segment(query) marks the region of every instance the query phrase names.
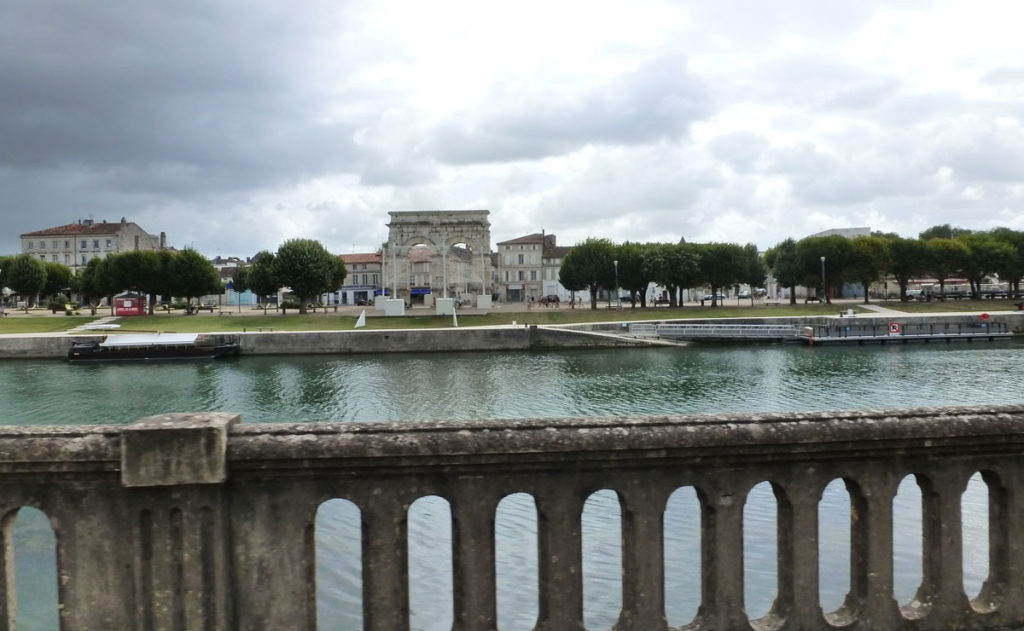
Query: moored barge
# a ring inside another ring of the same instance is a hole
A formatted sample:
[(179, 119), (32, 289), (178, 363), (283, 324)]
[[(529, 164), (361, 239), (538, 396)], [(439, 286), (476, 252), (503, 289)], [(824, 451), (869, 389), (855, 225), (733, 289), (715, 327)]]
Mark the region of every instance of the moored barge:
[(174, 360), (201, 359), (211, 359), (238, 354), (240, 349), (237, 337), (230, 335), (214, 335), (191, 333), (159, 333), (157, 334), (133, 334), (109, 335), (100, 340), (73, 341), (68, 353), (67, 360), (71, 362)]

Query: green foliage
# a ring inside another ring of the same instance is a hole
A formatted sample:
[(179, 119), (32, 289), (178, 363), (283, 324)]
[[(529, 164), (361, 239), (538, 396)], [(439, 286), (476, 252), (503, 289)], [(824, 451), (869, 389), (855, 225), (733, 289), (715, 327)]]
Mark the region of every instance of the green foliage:
[(17, 294), (26, 298), (30, 306), (34, 297), (42, 291), (46, 283), (47, 271), (44, 262), (29, 253), (20, 253), (9, 260), (6, 267), (8, 268), (6, 284)]
[(287, 241), (278, 248), (275, 266), (276, 277), (280, 285), (287, 286), (300, 302), (300, 313), (307, 313), (306, 304), (321, 294), (338, 288), (344, 280), (346, 274), (343, 262), (339, 267), (340, 259), (326, 250), (319, 241), (308, 239), (292, 239)]
[(710, 286), (712, 295), (712, 306), (718, 306), (717, 295), (722, 289), (742, 281), (745, 275), (747, 267), (747, 255), (742, 246), (729, 243), (713, 243), (699, 244), (698, 251), (700, 255), (699, 266), (700, 280)]
[(789, 289), (790, 303), (795, 305), (795, 287), (804, 281), (805, 275), (801, 267), (798, 251), (797, 244), (791, 237), (766, 251), (764, 258), (774, 277), (780, 285)]
[(266, 297), (275, 294), (281, 286), (276, 273), (276, 255), (267, 251), (262, 251), (256, 254), (246, 272), (246, 281), (248, 288), (261, 298), (266, 313)]
[(54, 262), (45, 262), (46, 274), (46, 280), (42, 292), (45, 296), (55, 296), (62, 291), (69, 290), (72, 283), (72, 272), (67, 266)]
[(187, 303), (193, 298), (212, 293), (219, 293), (222, 287), (218, 273), (211, 263), (195, 250), (187, 248), (171, 258), (171, 276), (173, 289), (171, 293), (178, 296), (184, 296)]
[[(560, 280), (565, 279), (562, 283), (566, 288), (575, 291), (586, 288), (590, 291), (592, 309), (597, 309), (597, 294), (599, 288), (611, 289), (614, 284), (615, 271), (613, 262), (616, 258), (616, 247), (610, 240), (590, 238), (574, 246), (563, 260)], [(565, 281), (571, 282), (572, 286), (566, 284)]]

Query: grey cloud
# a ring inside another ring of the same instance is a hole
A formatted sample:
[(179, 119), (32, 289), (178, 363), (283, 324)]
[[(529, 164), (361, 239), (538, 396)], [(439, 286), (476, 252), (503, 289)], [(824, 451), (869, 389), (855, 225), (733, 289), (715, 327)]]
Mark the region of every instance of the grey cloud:
[(714, 156), (726, 163), (736, 172), (743, 173), (751, 171), (764, 153), (771, 146), (767, 140), (750, 132), (738, 132), (718, 137), (708, 143), (708, 149)]
[(685, 133), (691, 123), (711, 113), (711, 106), (703, 86), (686, 72), (685, 60), (673, 57), (652, 60), (634, 71), (614, 78), (604, 86), (571, 96), (552, 90), (531, 91), (519, 94), (500, 89), (495, 91), (476, 115), (453, 116), (438, 125), (429, 144), (430, 151), (443, 162), (458, 164), (541, 158), (565, 153), (589, 144), (634, 144), (667, 139), (677, 139)]

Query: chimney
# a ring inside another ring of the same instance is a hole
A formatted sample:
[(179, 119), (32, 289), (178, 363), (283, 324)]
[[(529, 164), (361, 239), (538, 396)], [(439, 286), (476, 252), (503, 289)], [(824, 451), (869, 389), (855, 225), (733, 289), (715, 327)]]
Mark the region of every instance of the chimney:
[(159, 241), (159, 248), (162, 250), (166, 249), (166, 233), (162, 231), (160, 234)]

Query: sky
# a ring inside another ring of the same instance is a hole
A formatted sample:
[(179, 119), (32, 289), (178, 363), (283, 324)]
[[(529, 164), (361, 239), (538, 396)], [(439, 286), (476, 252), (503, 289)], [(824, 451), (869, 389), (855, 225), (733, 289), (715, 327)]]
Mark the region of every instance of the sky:
[(166, 232), (170, 246), (194, 248), (208, 256), (248, 256), (294, 237), (315, 238), (336, 254), (375, 251), (387, 238), (388, 211), (489, 209), (492, 244), (544, 230), (566, 246), (594, 236), (623, 241), (756, 243), (761, 249), (830, 228), (864, 227), (911, 237), (933, 225), (1024, 228), (1024, 3), (1017, 1), (742, 0), (684, 1), (519, 0), (515, 2), (293, 0), (289, 2), (6, 0), (0, 10), (0, 253), (18, 252), (20, 234), (86, 219), (135, 222), (151, 233)]

